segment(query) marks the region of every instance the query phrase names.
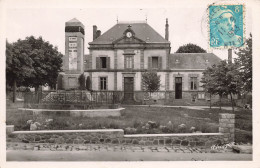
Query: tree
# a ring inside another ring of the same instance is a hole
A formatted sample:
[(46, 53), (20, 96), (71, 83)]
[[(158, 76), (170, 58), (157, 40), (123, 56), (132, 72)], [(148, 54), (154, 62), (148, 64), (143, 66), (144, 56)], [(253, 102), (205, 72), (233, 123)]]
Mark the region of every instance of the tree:
[(142, 75), (143, 80), (142, 82), (145, 90), (150, 93), (150, 97), (151, 96), (151, 92), (152, 93), (159, 90), (160, 86), (160, 78), (157, 74), (156, 72), (152, 71), (148, 72), (147, 72), (143, 74)]
[(30, 36), (25, 39), (25, 40), (31, 47), (31, 49), (28, 55), (33, 61), (33, 67), (34, 71), (32, 76), (27, 78), (26, 79), (23, 83), (25, 86), (34, 87), (35, 87), (36, 92), (37, 91), (40, 85), (47, 85), (53, 88), (54, 88), (57, 82), (57, 78), (60, 71), (61, 71), (62, 61), (62, 57), (63, 55), (59, 52), (58, 51), (57, 47), (53, 47), (50, 43), (43, 40), (42, 37), (36, 38), (32, 36)]
[[(45, 42), (41, 37), (37, 38), (30, 36), (23, 40), (18, 40), (17, 42), (10, 44), (6, 41), (6, 78), (7, 84), (13, 86), (14, 94), (15, 95), (16, 85), (18, 86), (35, 87), (36, 91), (37, 91), (40, 85), (47, 85), (53, 88), (55, 87), (57, 80), (58, 73), (61, 71), (62, 59), (62, 53), (58, 52), (57, 47), (53, 47), (49, 42)], [(16, 99), (14, 95), (14, 100)]]
[(239, 69), (242, 82), (243, 80), (244, 85), (242, 86), (242, 90), (244, 93), (251, 92), (252, 92), (252, 34), (250, 34), (250, 37), (246, 40), (246, 44), (245, 48), (244, 48), (237, 49), (239, 50), (235, 52), (238, 56), (239, 57), (235, 59), (235, 63), (236, 61), (239, 65), (240, 67)]
[(63, 75), (61, 74), (59, 74), (57, 80), (57, 88), (58, 90), (62, 90), (63, 88)]
[(33, 65), (33, 61), (30, 57), (29, 54), (32, 49), (30, 44), (25, 40), (18, 40), (17, 42), (13, 43), (8, 43), (6, 40), (6, 83), (7, 85), (12, 86), (13, 92), (13, 102), (15, 102), (16, 98), (16, 87), (22, 85), (26, 78), (34, 77), (33, 73), (34, 73)]
[(91, 81), (91, 80), (89, 76), (88, 76), (86, 80), (86, 89), (89, 91), (93, 90), (92, 89), (91, 84), (92, 86)]
[(231, 62), (229, 65), (225, 59), (224, 61), (222, 61), (217, 65), (212, 66), (211, 68), (207, 68), (203, 74), (204, 74), (203, 81), (202, 79), (203, 86), (208, 93), (213, 94), (218, 94), (220, 98), (220, 110), (221, 108), (221, 99), (223, 95), (230, 95), (231, 100), (232, 110), (234, 111), (233, 95), (239, 93), (241, 86), (240, 75), (239, 68), (239, 64), (236, 63), (232, 64)]
[(86, 79), (85, 81), (85, 75), (83, 74), (81, 74), (78, 79), (80, 87), (79, 85), (79, 89), (81, 90), (85, 90), (86, 88), (86, 84), (85, 83)]
[(208, 67), (203, 73), (203, 77), (201, 83), (203, 84), (202, 87), (206, 90), (204, 91), (210, 94), (210, 110), (211, 108), (211, 99), (212, 95), (216, 94), (215, 93), (214, 86), (213, 73), (213, 69), (215, 65), (211, 68), (212, 67)]
[(199, 46), (198, 46), (194, 44), (189, 43), (189, 44), (184, 45), (179, 47), (177, 51), (175, 52), (178, 53), (206, 53), (206, 50), (205, 50)]

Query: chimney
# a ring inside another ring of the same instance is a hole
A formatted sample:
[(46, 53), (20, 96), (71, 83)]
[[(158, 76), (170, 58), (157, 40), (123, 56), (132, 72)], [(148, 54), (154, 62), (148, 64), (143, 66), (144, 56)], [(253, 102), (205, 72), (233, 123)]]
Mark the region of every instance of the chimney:
[(232, 62), (232, 49), (228, 49), (228, 63), (231, 64)]
[(169, 29), (168, 18), (166, 18), (165, 32), (165, 38), (168, 42), (169, 40)]
[(96, 38), (97, 38), (101, 35), (101, 31), (99, 30), (97, 30), (96, 34)]
[(95, 25), (93, 25), (93, 39), (94, 41), (97, 37), (96, 38), (97, 30), (97, 26)]

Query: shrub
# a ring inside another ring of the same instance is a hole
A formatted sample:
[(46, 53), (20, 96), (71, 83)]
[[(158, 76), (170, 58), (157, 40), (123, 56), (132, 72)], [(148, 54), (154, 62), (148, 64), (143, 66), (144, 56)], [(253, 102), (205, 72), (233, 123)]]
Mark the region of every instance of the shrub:
[(80, 84), (79, 89), (81, 90), (85, 90), (86, 89), (85, 80), (85, 75), (83, 74), (82, 73), (79, 77), (78, 82), (79, 80), (79, 86)]
[(86, 80), (86, 88), (89, 92), (90, 91), (92, 90), (92, 85), (90, 77), (88, 76)]
[(63, 75), (59, 74), (58, 76), (57, 83), (57, 88), (58, 90), (62, 90), (63, 88), (62, 82), (63, 80)]

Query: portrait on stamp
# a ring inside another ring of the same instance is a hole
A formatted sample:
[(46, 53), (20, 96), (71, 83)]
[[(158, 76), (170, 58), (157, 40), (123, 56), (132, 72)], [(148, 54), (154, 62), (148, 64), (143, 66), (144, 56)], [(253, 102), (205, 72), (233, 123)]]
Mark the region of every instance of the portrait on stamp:
[(243, 5), (219, 5), (215, 6), (209, 6), (209, 33), (210, 47), (215, 48), (222, 48), (222, 47), (226, 48), (239, 47), (243, 46), (243, 42), (244, 38), (243, 35), (244, 31), (243, 20), (243, 14), (244, 10)]

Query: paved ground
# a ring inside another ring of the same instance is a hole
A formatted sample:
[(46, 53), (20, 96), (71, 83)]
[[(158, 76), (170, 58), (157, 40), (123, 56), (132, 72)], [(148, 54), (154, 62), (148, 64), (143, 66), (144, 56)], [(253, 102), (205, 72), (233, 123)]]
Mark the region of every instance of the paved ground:
[(9, 161), (236, 161), (248, 161), (252, 160), (252, 155), (250, 154), (221, 153), (195, 153), (197, 154), (191, 153), (183, 153), (161, 152), (116, 152), (110, 151), (112, 152), (92, 151), (31, 151), (7, 150), (7, 156), (6, 160)]
[(194, 161), (227, 160), (252, 160), (252, 154), (239, 154), (233, 153), (231, 149), (222, 150), (224, 149), (214, 150), (214, 151), (209, 148), (188, 147), (170, 146), (147, 146), (115, 145), (93, 144), (84, 145), (70, 144), (37, 144), (15, 143), (7, 143), (7, 161)]
[[(171, 146), (151, 146), (129, 145), (115, 145), (109, 144), (111, 145), (105, 144), (83, 144), (85, 145), (79, 144), (52, 144), (44, 143), (40, 144), (26, 143), (22, 143), (8, 142), (7, 145), (7, 150), (17, 150), (38, 151), (84, 151), (105, 152), (156, 152), (161, 152), (182, 153), (207, 153), (212, 152), (210, 148), (189, 147)], [(221, 152), (219, 153), (228, 152), (232, 152), (231, 149), (224, 150), (220, 149), (222, 150), (216, 151), (213, 152)]]

